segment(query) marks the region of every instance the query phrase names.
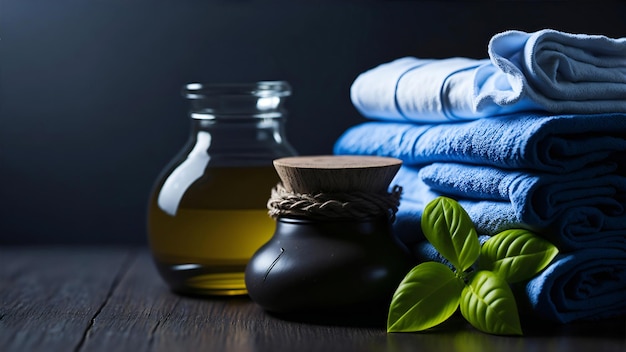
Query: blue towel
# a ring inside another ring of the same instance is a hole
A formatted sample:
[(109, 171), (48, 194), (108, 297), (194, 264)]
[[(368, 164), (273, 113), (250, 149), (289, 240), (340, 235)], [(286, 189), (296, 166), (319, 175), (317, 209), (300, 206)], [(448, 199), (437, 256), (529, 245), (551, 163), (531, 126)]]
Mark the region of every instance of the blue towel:
[(532, 33), (509, 31), (492, 36), (488, 46), (488, 58), (479, 60), (460, 57), (441, 59), (426, 59), (411, 57), (404, 57), (380, 65), (362, 73), (355, 80), (351, 88), (351, 98), (354, 106), (363, 116), (376, 119), (399, 120), (418, 122), (444, 122), (473, 119), (524, 111), (541, 110), (556, 114), (587, 114), (617, 112), (626, 112), (626, 38), (611, 38), (601, 35), (573, 34), (547, 29)]
[(436, 162), (458, 162), (493, 166), (505, 169), (529, 169), (539, 171), (560, 173), (571, 172), (599, 162), (616, 162), (622, 173), (626, 170), (626, 114), (568, 115), (549, 115), (530, 113), (517, 114), (456, 123), (440, 124), (419, 124), (404, 122), (367, 121), (347, 129), (335, 142), (334, 154), (376, 155), (400, 158), (405, 164), (420, 165)]
[(617, 174), (617, 163), (606, 163), (595, 165), (574, 172), (563, 174), (542, 173), (525, 170), (506, 170), (489, 166), (454, 163), (433, 163), (419, 169), (418, 177), (427, 185), (436, 191), (456, 197), (485, 200), (504, 200), (512, 202), (520, 213), (528, 212), (538, 219), (550, 218), (561, 212), (563, 208), (574, 206), (597, 206), (610, 210), (616, 208), (618, 214), (624, 211), (623, 206), (626, 202), (626, 176)]
[(579, 251), (558, 255), (554, 262), (536, 277), (529, 281), (524, 288), (525, 295), (532, 310), (539, 317), (562, 323), (585, 320), (596, 320), (626, 315), (626, 252), (618, 249), (584, 249)]
[(567, 174), (540, 174), (523, 171), (506, 171), (491, 167), (451, 163), (435, 163), (420, 169), (417, 176), (434, 191), (458, 199), (465, 199), (467, 203), (476, 203), (480, 201), (505, 201), (511, 204), (516, 219), (543, 232), (554, 233), (553, 229), (567, 226), (555, 222), (573, 219), (571, 213), (586, 220), (581, 223), (598, 223), (597, 227), (588, 228), (584, 233), (570, 234), (576, 236), (581, 246), (588, 245), (587, 241), (601, 246), (626, 245), (626, 176), (615, 174), (616, 164), (603, 164)]
[[(544, 190), (533, 189), (545, 180), (520, 172), (510, 172), (489, 168), (451, 164), (450, 167), (458, 166), (459, 174), (439, 173), (439, 179), (457, 179), (465, 185), (481, 177), (485, 180), (486, 188), (477, 187), (469, 193), (481, 191), (482, 195), (489, 194), (481, 198), (458, 197), (462, 193), (450, 188), (447, 193), (428, 186), (429, 178), (423, 175), (438, 170), (445, 171), (447, 164), (433, 164), (422, 169), (406, 165), (402, 165), (392, 183), (403, 187), (403, 192), (394, 227), (397, 236), (408, 244), (418, 242), (422, 237), (420, 228), (421, 212), (429, 201), (440, 195), (445, 195), (455, 199), (464, 207), (480, 234), (493, 235), (507, 229), (518, 228), (528, 229), (544, 237), (556, 245), (562, 252), (592, 247), (599, 248), (621, 248), (626, 250), (626, 178), (620, 175), (608, 175), (573, 181), (568, 185), (581, 187), (567, 190), (568, 182), (558, 182), (560, 178), (567, 180), (568, 176), (546, 175), (547, 180), (554, 180), (554, 184), (548, 184)], [(602, 165), (595, 168), (578, 172), (577, 176), (589, 176), (596, 172), (603, 172), (614, 169), (612, 165)], [(560, 197), (563, 204), (550, 204), (546, 202)], [(465, 172), (467, 168), (486, 172)], [(490, 182), (493, 188), (486, 190)], [(558, 192), (563, 190), (563, 194), (549, 194)]]
[[(618, 249), (582, 249), (574, 252), (559, 254), (549, 266), (529, 281), (517, 285), (515, 290), (519, 306), (531, 308), (519, 310), (533, 316), (558, 323), (567, 323), (577, 321), (596, 320), (626, 315), (626, 252)], [(418, 259), (422, 261), (435, 261), (446, 263), (445, 259), (440, 255), (430, 243), (424, 241), (413, 247)]]

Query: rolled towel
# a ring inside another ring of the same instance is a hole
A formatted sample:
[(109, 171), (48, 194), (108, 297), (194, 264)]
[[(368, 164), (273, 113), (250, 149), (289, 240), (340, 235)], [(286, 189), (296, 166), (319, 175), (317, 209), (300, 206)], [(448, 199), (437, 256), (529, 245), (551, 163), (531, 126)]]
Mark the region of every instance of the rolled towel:
[(618, 249), (585, 249), (578, 251), (559, 255), (552, 264), (525, 285), (522, 292), (527, 299), (533, 313), (542, 318), (562, 323), (586, 320), (596, 320), (626, 315), (626, 252)]
[(412, 57), (404, 57), (380, 65), (362, 73), (355, 80), (351, 88), (351, 99), (355, 107), (362, 115), (370, 118), (419, 122), (444, 122), (473, 119), (524, 111), (541, 110), (556, 114), (587, 114), (617, 112), (626, 112), (626, 38), (611, 38), (601, 35), (573, 34), (547, 29), (535, 32), (508, 31), (492, 36), (488, 48), (489, 59), (480, 60), (458, 57), (442, 59), (424, 59)]
[[(461, 198), (452, 196), (466, 210), (478, 232), (485, 235), (494, 235), (507, 229), (521, 228), (528, 229), (548, 239), (563, 251), (569, 251), (592, 247), (599, 248), (621, 248), (626, 250), (626, 215), (623, 198), (597, 197), (580, 200), (583, 204), (564, 206), (551, 218), (543, 218), (538, 216), (535, 211), (520, 211), (519, 207), (523, 208), (528, 205), (515, 205), (509, 200), (493, 200)], [(392, 182), (404, 189), (396, 217), (396, 222), (402, 226), (394, 226), (397, 237), (401, 239), (410, 238), (415, 241), (421, 237), (420, 222), (421, 212), (427, 203), (439, 195), (450, 195), (436, 191), (428, 186), (419, 175), (419, 168), (403, 165)], [(609, 205), (606, 209), (597, 206), (598, 203)]]
[[(574, 252), (559, 254), (548, 267), (527, 282), (516, 284), (514, 289), (519, 305), (530, 309), (520, 309), (521, 312), (531, 313), (532, 316), (558, 323), (595, 320), (617, 317), (626, 315), (626, 252), (618, 249), (584, 249)], [(424, 241), (414, 246), (414, 252), (417, 258), (422, 261), (436, 261), (445, 263), (445, 260), (430, 243)]]
[(626, 114), (568, 115), (549, 115), (529, 113), (510, 115), (451, 124), (422, 124), (395, 122), (367, 121), (347, 129), (336, 141), (333, 152), (339, 154), (375, 155), (397, 157), (406, 164), (421, 165), (436, 162), (458, 162), (493, 166), (505, 169), (527, 169), (548, 172), (563, 173), (578, 170), (588, 165), (610, 161), (616, 162), (623, 173), (626, 168)]

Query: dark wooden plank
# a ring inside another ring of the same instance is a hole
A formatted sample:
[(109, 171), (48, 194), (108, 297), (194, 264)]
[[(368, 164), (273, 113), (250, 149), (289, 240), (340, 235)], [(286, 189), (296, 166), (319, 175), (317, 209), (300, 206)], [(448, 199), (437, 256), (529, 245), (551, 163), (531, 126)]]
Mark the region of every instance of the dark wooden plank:
[(158, 276), (147, 252), (142, 252), (122, 279), (107, 304), (96, 318), (84, 344), (84, 351), (143, 351), (279, 351), (283, 350), (308, 351), (450, 351), (456, 350), (485, 352), (506, 350), (511, 352), (532, 350), (539, 351), (588, 351), (592, 349), (604, 351), (622, 351), (626, 341), (622, 322), (607, 322), (603, 324), (575, 324), (567, 326), (531, 326), (523, 338), (486, 335), (473, 329), (459, 317), (427, 333), (405, 334), (386, 334), (383, 320), (379, 326), (338, 325), (332, 321), (292, 321), (267, 314), (246, 297), (214, 298), (196, 298), (180, 296), (169, 292)]
[(157, 274), (147, 250), (82, 248), (72, 249), (0, 249), (0, 351), (7, 351), (220, 351), (255, 352), (292, 350), (297, 351), (456, 351), (473, 352), (508, 351), (626, 351), (626, 326), (624, 320), (562, 326), (542, 326), (534, 324), (526, 328), (526, 337), (506, 337), (484, 334), (474, 330), (458, 317), (426, 333), (386, 334), (383, 324), (357, 324), (359, 317), (353, 317), (351, 324), (343, 325), (335, 321), (315, 321), (291, 320), (266, 313), (247, 297), (213, 298), (197, 298), (181, 296), (170, 292)]
[(210, 351), (276, 351), (287, 346), (305, 351), (322, 347), (345, 351), (347, 347), (369, 347), (374, 342), (369, 338), (374, 337), (383, 342), (386, 334), (382, 328), (372, 329), (352, 327), (338, 327), (298, 323), (276, 318), (267, 314), (246, 296), (216, 298), (201, 298), (182, 296), (170, 292), (158, 276), (148, 253), (143, 251), (123, 277), (104, 307), (95, 318), (82, 347), (86, 351), (193, 351), (197, 350)]
[(87, 248), (77, 247), (5, 247), (0, 249), (0, 351), (72, 351), (81, 344), (84, 334), (89, 328), (92, 319), (105, 303), (117, 282), (118, 277), (132, 254), (129, 249), (91, 247)]
[(186, 299), (182, 300), (170, 317), (159, 328), (154, 340), (155, 351), (190, 350), (221, 351), (367, 351), (376, 346), (380, 347), (385, 345), (386, 334), (382, 328), (355, 327), (296, 322), (284, 320), (268, 315), (246, 297), (229, 299), (215, 300), (210, 304), (197, 300)]
[[(158, 276), (148, 252), (144, 249), (131, 264), (128, 271), (120, 278), (120, 282), (103, 308), (95, 318), (91, 327), (87, 334), (81, 350), (86, 351), (146, 351), (154, 349), (152, 345), (161, 324), (169, 318), (173, 311), (177, 310), (181, 297), (171, 293)], [(187, 322), (181, 321), (182, 326)]]

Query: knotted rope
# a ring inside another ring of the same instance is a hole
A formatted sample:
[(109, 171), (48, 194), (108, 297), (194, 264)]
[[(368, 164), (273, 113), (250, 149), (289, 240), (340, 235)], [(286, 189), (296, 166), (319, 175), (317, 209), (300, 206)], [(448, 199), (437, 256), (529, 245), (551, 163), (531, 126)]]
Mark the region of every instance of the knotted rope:
[(273, 219), (282, 216), (300, 216), (314, 219), (361, 218), (373, 217), (385, 214), (393, 221), (399, 205), (402, 188), (395, 185), (389, 193), (378, 194), (365, 192), (331, 193), (301, 194), (287, 191), (282, 184), (278, 183), (272, 190), (270, 198), (267, 203), (269, 214)]

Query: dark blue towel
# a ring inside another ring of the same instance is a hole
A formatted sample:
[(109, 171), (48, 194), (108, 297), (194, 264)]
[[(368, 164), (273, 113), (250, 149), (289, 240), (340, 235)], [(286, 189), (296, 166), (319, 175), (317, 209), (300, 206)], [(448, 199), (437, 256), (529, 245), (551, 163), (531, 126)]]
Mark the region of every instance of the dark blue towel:
[[(626, 252), (618, 249), (582, 249), (569, 253), (559, 254), (549, 266), (529, 281), (516, 285), (516, 293), (519, 307), (530, 307), (530, 311), (522, 310), (532, 316), (559, 323), (567, 323), (576, 321), (595, 320), (621, 316), (626, 316)], [(436, 261), (446, 263), (445, 259), (427, 242), (422, 242), (414, 247), (415, 254), (422, 261)]]
[(591, 248), (560, 255), (555, 258), (555, 262), (526, 284), (525, 290), (528, 301), (534, 313), (540, 317), (557, 321), (563, 323), (579, 320), (595, 320), (626, 315), (626, 252), (616, 249), (599, 249)]

